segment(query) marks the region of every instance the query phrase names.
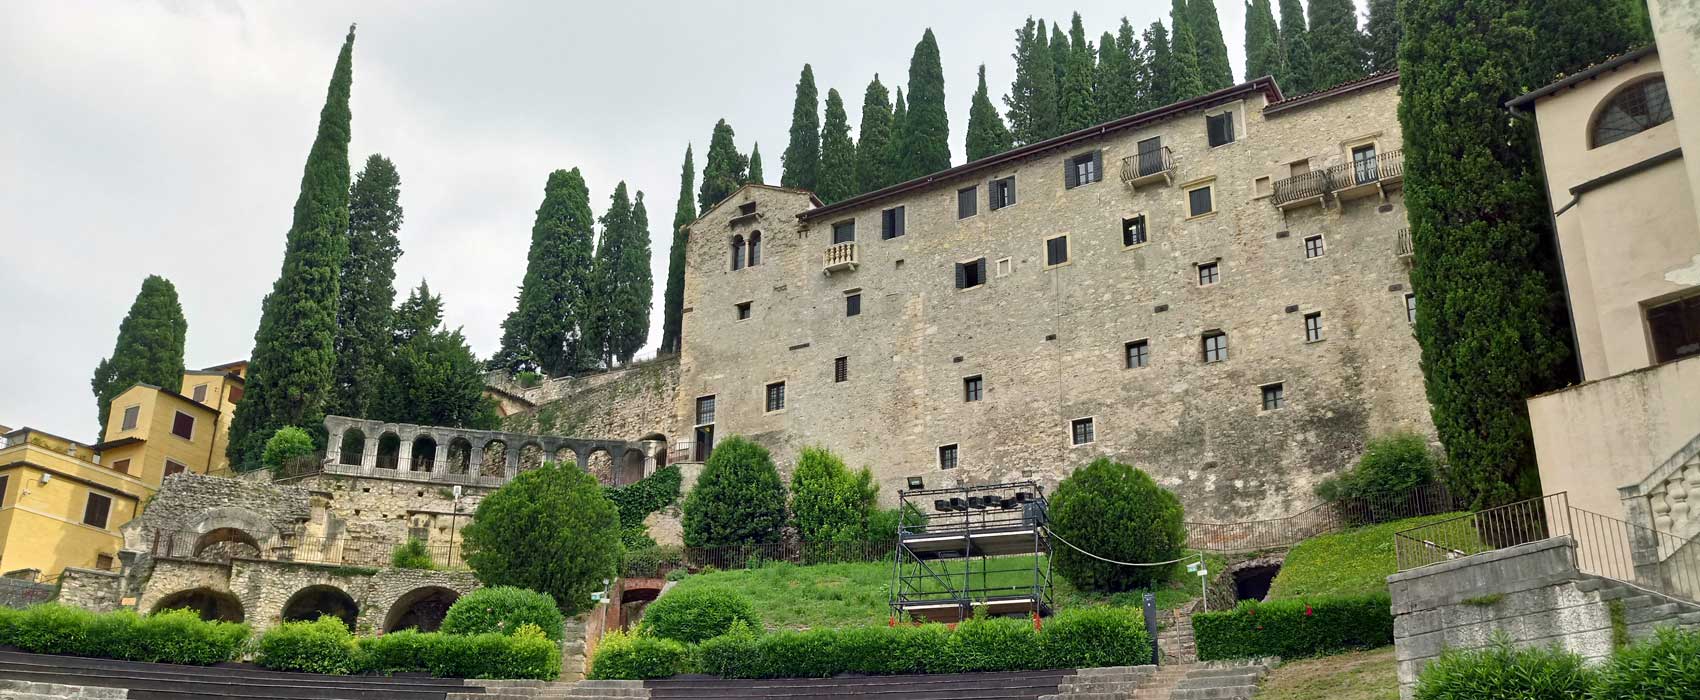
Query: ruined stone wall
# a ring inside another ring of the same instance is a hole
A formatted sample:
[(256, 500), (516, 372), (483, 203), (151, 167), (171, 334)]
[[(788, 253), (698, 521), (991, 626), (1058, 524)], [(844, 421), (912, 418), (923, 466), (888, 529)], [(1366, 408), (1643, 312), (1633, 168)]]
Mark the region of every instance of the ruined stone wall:
[[(1433, 435), (1406, 304), (1408, 265), (1396, 252), (1406, 222), (1401, 191), (1282, 212), (1267, 195), (1270, 183), (1288, 177), (1290, 163), (1308, 158), (1314, 170), (1349, 162), (1351, 146), (1373, 142), (1382, 154), (1401, 147), (1396, 83), (1387, 82), (1265, 115), (1262, 92), (978, 172), (940, 178), (925, 189), (891, 196), (839, 215), (799, 222), (807, 194), (751, 186), (692, 225), (686, 275), (684, 332), (676, 410), (681, 429), (694, 426), (698, 398), (716, 396), (715, 435), (746, 435), (769, 447), (786, 471), (803, 445), (820, 444), (875, 472), (888, 504), (910, 477), (922, 477), (926, 488), (1037, 478), (1049, 486), (1095, 457), (1108, 456), (1142, 467), (1180, 495), (1193, 520), (1234, 521), (1284, 515), (1315, 503), (1312, 487), (1355, 462), (1368, 438), (1400, 429)], [(1120, 182), (1121, 160), (1154, 135), (1174, 150), (1174, 181), (1129, 187)], [(859, 266), (822, 274), (834, 223), (855, 220)], [(1064, 159), (1102, 148), (1103, 181), (1065, 189)], [(762, 232), (762, 263), (732, 271), (729, 239)], [(1238, 139), (1213, 149), (1206, 142), (1206, 113), (1233, 111)], [(987, 206), (987, 182), (1014, 174), (1017, 204), (994, 211)], [(956, 289), (955, 264), (984, 257), (989, 280), (978, 288)], [(1211, 329), (1228, 333), (1229, 360), (1206, 364), (1201, 355), (1201, 335)], [(1211, 183), (1216, 212), (1189, 218), (1188, 189)], [(881, 239), (882, 209), (905, 206), (906, 235)], [(1144, 214), (1149, 242), (1124, 247), (1122, 220)], [(1067, 234), (1069, 261), (1047, 266), (1046, 239)], [(1149, 366), (1127, 369), (1125, 343), (1149, 342)], [(1286, 406), (1263, 411), (1260, 386), (1281, 382)], [(958, 219), (957, 190), (976, 186), (977, 214)], [(1073, 446), (1070, 422), (1093, 418), (1095, 441)], [(765, 411), (764, 388), (784, 381), (785, 408)], [(1322, 313), (1323, 341), (1306, 342), (1304, 315)], [(964, 378), (983, 376), (983, 401), (964, 402)], [(939, 446), (958, 445), (958, 467), (940, 469)], [(1198, 264), (1218, 263), (1219, 283), (1200, 286)], [(1326, 254), (1307, 259), (1305, 238), (1322, 234)], [(860, 293), (860, 315), (847, 317), (845, 297)], [(835, 382), (834, 362), (846, 357), (848, 380)], [(736, 318), (743, 303), (750, 303), (750, 319)]]
[(241, 529), (259, 540), (281, 532), (293, 532), (310, 517), (311, 505), (308, 491), (297, 486), (247, 478), (236, 479), (185, 472), (165, 479), (160, 490), (149, 499), (140, 515), (122, 527), (126, 549), (145, 550), (150, 548), (158, 532), (205, 532), (226, 527)]
[(483, 498), (495, 489), (466, 485), (458, 501), (454, 498), (453, 486), (390, 479), (321, 474), (301, 480), (298, 485), (312, 494), (314, 532), (330, 539), (348, 537), (402, 544), (411, 536), (418, 537), (431, 546), (442, 548), (458, 542), (458, 530), (465, 526)]
[(120, 607), (120, 574), (115, 572), (71, 567), (66, 567), (60, 576), (57, 602), (64, 605), (79, 607), (97, 612), (108, 612), (116, 610)]
[(504, 419), (504, 430), (582, 438), (637, 441), (659, 434), (673, 444), (684, 438), (675, 409), (680, 368), (678, 356), (669, 356), (641, 362), (630, 367), (586, 377), (549, 381), (525, 395), (537, 404), (536, 408), (519, 412)]

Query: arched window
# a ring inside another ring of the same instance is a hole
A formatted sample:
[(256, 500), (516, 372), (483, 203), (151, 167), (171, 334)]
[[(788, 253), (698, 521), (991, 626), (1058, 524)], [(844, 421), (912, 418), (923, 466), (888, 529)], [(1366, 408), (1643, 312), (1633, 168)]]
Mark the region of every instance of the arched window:
[(761, 232), (755, 231), (750, 236), (748, 242), (748, 248), (747, 265), (752, 267), (761, 263)]
[(745, 243), (744, 238), (740, 235), (735, 235), (732, 240), (731, 245), (731, 269), (735, 271), (744, 268)]
[(1618, 141), (1672, 120), (1673, 114), (1664, 79), (1658, 76), (1639, 81), (1620, 90), (1612, 96), (1596, 117), (1591, 130), (1592, 147), (1598, 147)]

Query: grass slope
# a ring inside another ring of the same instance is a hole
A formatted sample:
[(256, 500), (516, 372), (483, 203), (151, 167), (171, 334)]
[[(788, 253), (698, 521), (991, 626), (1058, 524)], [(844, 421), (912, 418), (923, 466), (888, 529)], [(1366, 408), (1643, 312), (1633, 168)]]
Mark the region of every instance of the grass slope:
[(1375, 650), (1348, 653), (1288, 663), (1274, 670), (1264, 680), (1256, 697), (1260, 700), (1398, 700), (1399, 692), (1393, 646)]
[(1454, 517), (1458, 514), (1443, 514), (1384, 523), (1314, 538), (1300, 543), (1290, 551), (1270, 590), (1269, 600), (1309, 596), (1348, 595), (1386, 591), (1386, 577), (1396, 572), (1394, 532)]

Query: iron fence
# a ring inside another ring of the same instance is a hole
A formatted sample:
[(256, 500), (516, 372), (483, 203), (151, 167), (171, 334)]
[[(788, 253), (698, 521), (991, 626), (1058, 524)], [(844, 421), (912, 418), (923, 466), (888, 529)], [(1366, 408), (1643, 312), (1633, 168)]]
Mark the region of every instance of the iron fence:
[(684, 548), (682, 563), (691, 570), (697, 570), (709, 565), (721, 570), (732, 569), (757, 568), (768, 563), (783, 562), (807, 565), (830, 563), (870, 562), (886, 560), (894, 553), (895, 543), (891, 541), (863, 541), (814, 543), (795, 541), (784, 542)]
[[(402, 544), (386, 539), (359, 537), (312, 537), (289, 534), (257, 540), (244, 533), (216, 530), (211, 532), (155, 530), (148, 552), (157, 557), (197, 560), (227, 564), (235, 559), (250, 559), (270, 561), (286, 561), (368, 567), (390, 566), (395, 552)], [(456, 568), (464, 564), (464, 551), (460, 541), (445, 543), (425, 543), (423, 550), (437, 568)]]
[(1419, 487), (1403, 493), (1365, 499), (1347, 499), (1322, 503), (1285, 517), (1265, 520), (1228, 523), (1187, 522), (1188, 547), (1196, 550), (1229, 553), (1285, 548), (1309, 538), (1359, 526), (1451, 512), (1459, 505), (1443, 485), (1436, 483)]
[(1174, 167), (1172, 151), (1169, 147), (1163, 146), (1153, 150), (1149, 150), (1125, 157), (1122, 161), (1121, 178), (1126, 184), (1138, 179), (1172, 171)]

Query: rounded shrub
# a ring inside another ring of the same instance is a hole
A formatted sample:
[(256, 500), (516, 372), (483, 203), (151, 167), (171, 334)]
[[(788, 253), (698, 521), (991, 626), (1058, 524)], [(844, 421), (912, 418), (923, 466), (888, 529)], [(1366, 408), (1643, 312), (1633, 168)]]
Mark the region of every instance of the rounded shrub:
[(295, 461), (312, 455), (317, 450), (312, 436), (304, 429), (293, 426), (286, 426), (279, 429), (265, 442), (262, 454), (262, 463), (274, 472), (278, 471)]
[(327, 614), (312, 622), (286, 622), (269, 630), (260, 638), (256, 663), (263, 667), (276, 670), (332, 674), (342, 674), (362, 670), (358, 650), (353, 637), (341, 619)]
[(435, 568), (435, 563), (428, 552), (424, 541), (411, 536), (405, 543), (397, 547), (392, 553), (391, 566), (395, 568), (402, 569), (431, 570)]
[[(1124, 562), (1162, 562), (1181, 557), (1186, 539), (1182, 507), (1173, 493), (1161, 487), (1142, 470), (1101, 457), (1062, 480), (1049, 502), (1050, 528), (1069, 543), (1100, 556)], [(1055, 568), (1077, 588), (1090, 591), (1116, 592), (1149, 587), (1168, 579), (1175, 567), (1125, 567), (1089, 557), (1064, 544), (1057, 547)]]
[(592, 680), (639, 680), (668, 677), (692, 671), (692, 655), (690, 647), (676, 640), (646, 636), (636, 636), (619, 632), (610, 632), (604, 636), (596, 648), (587, 677)]
[(761, 621), (748, 597), (729, 590), (707, 588), (677, 591), (661, 596), (644, 610), (643, 625), (647, 631), (656, 636), (693, 644), (727, 633), (735, 622), (741, 621), (753, 630), (761, 630)]
[(976, 617), (959, 623), (947, 639), (937, 668), (929, 662), (928, 672), (947, 672), (1010, 671), (1043, 667), (1046, 660), (1038, 651), (1037, 634), (1031, 621), (1026, 619)]
[(755, 642), (756, 664), (760, 678), (795, 677), (804, 678), (832, 676), (843, 671), (836, 649), (837, 629), (813, 629), (801, 631), (786, 630), (762, 636)]
[(867, 467), (854, 472), (846, 468), (843, 460), (827, 449), (819, 447), (804, 447), (793, 471), (791, 482), (791, 509), (799, 537), (809, 544), (860, 543), (868, 539), (871, 515), (875, 512), (878, 487)]
[(1600, 672), (1595, 697), (1626, 700), (1690, 700), (1700, 693), (1700, 632), (1664, 628), (1657, 631), (1654, 638), (1620, 650)]
[(1143, 665), (1151, 663), (1153, 644), (1145, 629), (1142, 615), (1137, 608), (1104, 607), (1064, 609), (1046, 621), (1039, 635), (1047, 666), (1053, 668), (1078, 668)]
[(769, 543), (778, 541), (786, 519), (786, 499), (784, 486), (768, 450), (742, 437), (732, 436), (716, 445), (683, 506), (683, 538), (687, 547), (709, 547), (751, 543)]
[(1370, 440), (1356, 466), (1346, 473), (1317, 485), (1315, 493), (1327, 501), (1362, 500), (1373, 504), (1392, 504), (1401, 500), (1414, 489), (1435, 482), (1441, 460), (1422, 435), (1406, 432), (1392, 434)]
[(203, 621), (194, 611), (179, 609), (158, 612), (138, 619), (132, 628), (129, 638), (132, 646), (121, 656), (112, 657), (141, 661), (199, 665), (210, 665), (233, 660), (241, 654), (250, 636), (250, 630), (246, 624), (217, 621)]
[(477, 589), (458, 598), (444, 616), (440, 630), (446, 634), (471, 635), (485, 633), (512, 635), (525, 624), (535, 625), (550, 640), (561, 641), (564, 631), (564, 617), (554, 600), (545, 594), (513, 587), (497, 586)]
[(1419, 676), (1414, 697), (1418, 700), (1493, 700), (1501, 698), (1520, 700), (1574, 700), (1587, 697), (1594, 680), (1594, 672), (1585, 666), (1579, 656), (1556, 647), (1515, 648), (1503, 640), (1494, 646), (1470, 651), (1449, 650), (1425, 666)]
[(755, 666), (758, 632), (742, 619), (734, 621), (725, 633), (702, 641), (697, 647), (697, 664), (699, 672), (726, 678), (759, 678), (759, 669)]
[(1394, 624), (1389, 593), (1279, 600), (1266, 603), (1243, 601), (1234, 610), (1198, 613), (1191, 617), (1200, 661), (1273, 656), (1294, 659), (1326, 655), (1354, 649), (1371, 649), (1393, 644)]
[(576, 614), (592, 607), (591, 594), (604, 588), (603, 581), (617, 577), (623, 553), (619, 516), (616, 508), (592, 475), (575, 467), (545, 463), (541, 468), (525, 471), (483, 499), (463, 532), (468, 564), (486, 585), (519, 587), (548, 594), (565, 615)]

